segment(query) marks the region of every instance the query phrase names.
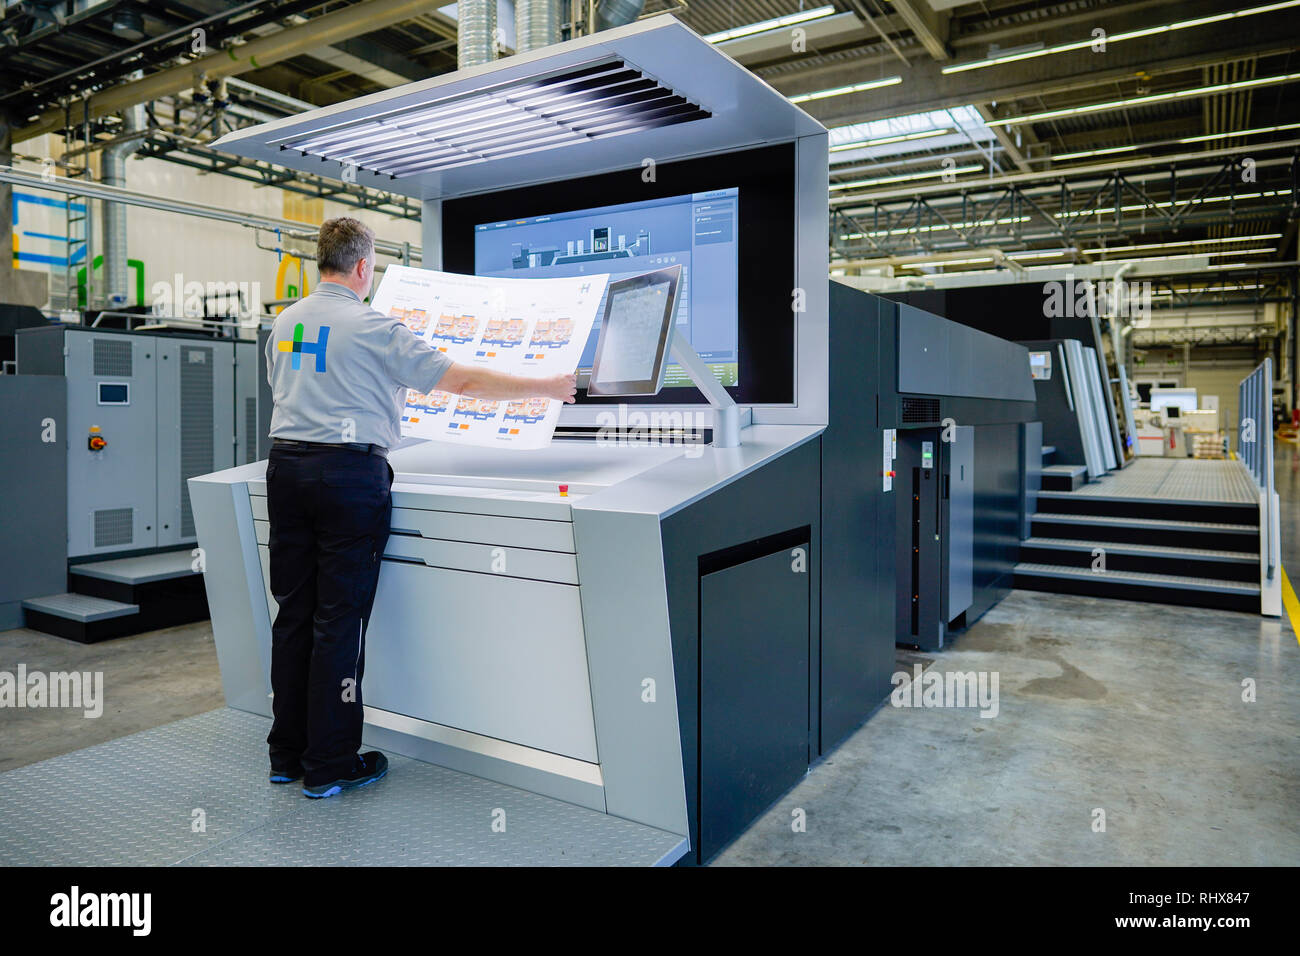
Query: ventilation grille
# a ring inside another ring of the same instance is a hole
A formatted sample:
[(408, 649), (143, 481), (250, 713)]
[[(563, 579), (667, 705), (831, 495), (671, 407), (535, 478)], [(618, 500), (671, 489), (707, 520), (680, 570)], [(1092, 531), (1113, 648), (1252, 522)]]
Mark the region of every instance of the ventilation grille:
[(94, 529), (94, 547), (98, 548), (103, 547), (128, 545), (133, 543), (133, 529), (134, 523), (133, 508), (98, 509), (93, 513)]
[(597, 139), (707, 118), (712, 114), (619, 59), (615, 57), (400, 109), (383, 116), (343, 123), (273, 141), (277, 146), (393, 179), (586, 142)]
[(903, 397), (902, 402), (901, 421), (906, 424), (939, 422), (940, 418), (940, 400), (935, 398), (913, 398)]
[(93, 374), (98, 377), (133, 377), (132, 344), (130, 340), (97, 338), (93, 342)]
[(191, 477), (211, 473), (214, 469), (214, 442), (213, 349), (209, 347), (182, 347), (180, 351), (180, 437), (181, 538), (193, 537), (195, 533), (192, 510), (186, 481)]
[(257, 461), (258, 439), (257, 402), (255, 398), (250, 397), (245, 399), (244, 448), (245, 446), (245, 465)]

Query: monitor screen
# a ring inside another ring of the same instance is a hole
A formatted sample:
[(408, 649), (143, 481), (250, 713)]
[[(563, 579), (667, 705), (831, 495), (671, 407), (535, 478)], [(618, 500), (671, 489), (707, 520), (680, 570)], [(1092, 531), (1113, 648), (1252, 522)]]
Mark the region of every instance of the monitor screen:
[(678, 305), (682, 266), (676, 265), (667, 269), (611, 282), (608, 286), (588, 391), (594, 395), (657, 394), (663, 384), (674, 324), (674, 313)]
[[(676, 325), (725, 386), (739, 385), (737, 279), (738, 188), (733, 187), (662, 198), (475, 224), (475, 271), (481, 275), (509, 277), (544, 277), (607, 273), (612, 281), (675, 265), (682, 267)], [(579, 372), (591, 371), (600, 325), (593, 327), (579, 364)], [(664, 387), (688, 386), (692, 383), (681, 367), (669, 362), (664, 378)]]
[[(683, 267), (676, 325), (739, 404), (786, 404), (795, 401), (796, 327), (795, 154), (791, 143), (638, 166), (576, 179), (544, 182), (441, 201), (441, 268), (450, 272), (495, 276), (541, 277), (605, 273), (613, 280), (677, 265)], [(703, 403), (706, 399), (671, 361), (660, 395), (596, 396), (579, 388), (579, 401), (599, 403)], [(599, 329), (589, 339), (579, 365), (590, 370)]]

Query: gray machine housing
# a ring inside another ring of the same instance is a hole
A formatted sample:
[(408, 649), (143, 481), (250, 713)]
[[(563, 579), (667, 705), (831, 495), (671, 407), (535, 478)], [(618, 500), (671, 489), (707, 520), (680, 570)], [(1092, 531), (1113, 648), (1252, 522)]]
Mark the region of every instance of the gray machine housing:
[[(66, 451), (66, 558), (75, 559), (177, 548), (197, 541), (186, 481), (193, 476), (256, 460), (258, 425), (257, 365), (254, 342), (175, 333), (139, 332), (54, 325), (19, 331), (16, 342), (19, 376), (60, 376), (63, 381), (67, 414), (58, 423), (58, 442)], [(108, 443), (102, 451), (90, 450), (87, 439), (96, 433)]]
[[(888, 698), (895, 659), (894, 493), (883, 436), (901, 423), (897, 305), (827, 280), (827, 131), (811, 117), (673, 18), (663, 16), (230, 134), (220, 148), (294, 168), (342, 172), (341, 161), (286, 147), (329, 131), (365, 131), (373, 121), (616, 61), (635, 70), (661, 90), (699, 104), (690, 121), (597, 138), (545, 152), (458, 163), (394, 178), (361, 168), (356, 176), (423, 201), (423, 264), (440, 269), (449, 246), (444, 201), (615, 171), (639, 185), (644, 158), (653, 155), (662, 181), (677, 160), (733, 155), (738, 164), (760, 145), (793, 145), (794, 176), (777, 184), (792, 201), (793, 280), (805, 297), (794, 314), (793, 401), (753, 405), (736, 447), (561, 439), (534, 454), (410, 441), (392, 452), (394, 518), (369, 628), (363, 689), (368, 741), (381, 747), (655, 828), (680, 840), (662, 862), (702, 862), (714, 856)], [(226, 701), (234, 708), (270, 714), (269, 650), (275, 602), (267, 587), (269, 515), (262, 462), (190, 479)], [(981, 524), (982, 504), (1018, 512), (1019, 462), (985, 464), (993, 446), (1032, 412), (1032, 395), (986, 398), (997, 385), (966, 374), (962, 387), (932, 381), (939, 408), (975, 430), (969, 534), (972, 556), (970, 616), (996, 599), (1015, 559), (1016, 528), (1006, 554), (1000, 520)], [(607, 406), (583, 402), (563, 409), (561, 426), (596, 426)], [(666, 413), (708, 411), (690, 404), (661, 406)], [(492, 566), (494, 551), (506, 559), (509, 575)], [(758, 222), (748, 234), (773, 246)], [(937, 414), (908, 424), (939, 425)]]

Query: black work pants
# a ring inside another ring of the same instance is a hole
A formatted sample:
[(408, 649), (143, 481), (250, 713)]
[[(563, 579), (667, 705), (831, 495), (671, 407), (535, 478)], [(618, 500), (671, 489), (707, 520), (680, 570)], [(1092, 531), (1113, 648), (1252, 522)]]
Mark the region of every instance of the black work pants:
[(274, 720), (268, 739), (272, 769), (290, 769), (300, 760), (306, 786), (331, 782), (349, 771), (361, 744), (363, 720), (361, 685), (364, 669), (364, 640), (390, 526), (392, 471), (384, 457), (346, 448), (273, 445), (267, 469), (271, 593), (279, 606), (272, 630), (271, 676)]

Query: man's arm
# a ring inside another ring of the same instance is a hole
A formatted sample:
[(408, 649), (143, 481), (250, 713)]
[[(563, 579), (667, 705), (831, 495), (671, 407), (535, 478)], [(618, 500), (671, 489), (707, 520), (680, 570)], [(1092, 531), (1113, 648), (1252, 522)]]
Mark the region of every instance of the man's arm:
[(487, 400), (510, 400), (537, 397), (544, 397), (571, 403), (576, 402), (576, 376), (571, 374), (542, 377), (519, 376), (461, 363), (452, 362), (435, 387), (442, 391)]

